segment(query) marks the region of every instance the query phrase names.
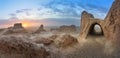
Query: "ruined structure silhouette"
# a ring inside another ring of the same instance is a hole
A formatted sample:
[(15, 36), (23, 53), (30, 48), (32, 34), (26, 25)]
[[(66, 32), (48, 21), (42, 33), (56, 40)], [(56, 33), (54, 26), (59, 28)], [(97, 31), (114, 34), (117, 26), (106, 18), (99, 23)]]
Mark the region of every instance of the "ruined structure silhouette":
[(85, 11), (82, 12), (81, 21), (81, 27), (80, 34), (81, 38), (85, 38), (89, 35), (97, 36), (98, 35), (94, 33), (95, 30), (94, 29), (95, 25), (99, 25), (101, 27), (102, 33), (99, 35), (103, 35), (104, 31), (104, 20), (96, 19), (95, 19), (93, 15)]
[(101, 36), (101, 35), (105, 37), (107, 39), (111, 39), (116, 40), (120, 38), (120, 0), (115, 0), (112, 5), (105, 19), (103, 20), (98, 19), (94, 18), (95, 17), (91, 14), (85, 11), (82, 12), (81, 19), (80, 33), (80, 37), (81, 39), (85, 39), (90, 35), (96, 36), (96, 33), (94, 33), (94, 27), (95, 25), (99, 25), (100, 26), (102, 31), (101, 30), (101, 34), (98, 35)]

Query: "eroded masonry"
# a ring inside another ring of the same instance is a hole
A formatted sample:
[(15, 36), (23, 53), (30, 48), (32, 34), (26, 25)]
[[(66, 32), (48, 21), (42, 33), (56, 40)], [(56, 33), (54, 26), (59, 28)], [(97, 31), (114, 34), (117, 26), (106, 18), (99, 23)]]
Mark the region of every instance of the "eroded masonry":
[[(81, 24), (80, 29), (81, 27), (80, 34), (81, 39), (85, 39), (89, 36), (103, 36), (107, 39), (109, 39), (116, 40), (120, 38), (120, 0), (115, 0), (113, 4), (112, 5), (112, 6), (109, 11), (105, 19), (103, 20), (98, 19), (94, 18), (95, 17), (91, 14), (85, 11), (82, 12), (81, 20)], [(95, 25), (99, 25), (101, 29), (101, 32), (98, 34), (94, 32), (94, 27)]]

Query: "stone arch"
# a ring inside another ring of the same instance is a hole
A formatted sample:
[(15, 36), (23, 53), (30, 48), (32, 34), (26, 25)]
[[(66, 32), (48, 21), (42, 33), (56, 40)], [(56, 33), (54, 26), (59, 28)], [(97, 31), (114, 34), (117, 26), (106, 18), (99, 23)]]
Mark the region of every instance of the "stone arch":
[[(93, 15), (89, 13), (84, 11), (82, 14), (81, 20), (81, 24), (80, 29), (81, 27), (80, 31), (80, 35), (81, 39), (85, 39), (89, 37), (88, 35), (91, 35), (92, 31), (90, 31), (94, 29), (93, 28), (96, 24), (99, 25), (102, 31), (102, 34), (100, 35), (106, 36), (105, 33), (106, 33), (105, 30), (104, 24), (104, 20), (99, 19), (95, 18), (94, 17)], [(94, 36), (96, 36), (95, 33)], [(100, 36), (99, 34), (98, 36)]]
[[(100, 24), (96, 22), (94, 23), (92, 23), (89, 28), (88, 31), (87, 36), (104, 36), (104, 32), (101, 24)], [(97, 24), (99, 26), (101, 31), (100, 32), (96, 32), (95, 27)]]
[(80, 32), (80, 39), (86, 39), (88, 33), (90, 28), (92, 28), (90, 27), (95, 25), (92, 23), (97, 22), (97, 24), (99, 24), (101, 26), (103, 33), (105, 39), (112, 39), (114, 43), (118, 38), (119, 40), (120, 36), (119, 33), (120, 35), (120, 18), (119, 20), (120, 16), (120, 6), (119, 8), (120, 4), (120, 0), (115, 0), (112, 5), (107, 15), (104, 20), (101, 20), (96, 18), (95, 19), (93, 15), (85, 11), (82, 12), (81, 17)]

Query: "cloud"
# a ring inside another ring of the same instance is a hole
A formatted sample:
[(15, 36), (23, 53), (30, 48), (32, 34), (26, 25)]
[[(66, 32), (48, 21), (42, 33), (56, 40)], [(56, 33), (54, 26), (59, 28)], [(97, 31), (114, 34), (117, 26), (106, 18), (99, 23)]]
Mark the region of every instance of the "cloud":
[[(93, 1), (93, 0), (92, 1), (88, 0), (52, 0), (50, 1), (49, 2), (45, 4), (44, 2), (43, 6), (46, 6), (44, 7), (49, 8), (53, 10), (54, 12), (59, 13), (59, 16), (63, 17), (67, 16), (65, 17), (72, 17), (70, 16), (75, 17), (79, 17), (80, 16), (82, 11), (85, 10), (89, 12), (90, 12), (96, 16), (94, 17), (101, 18), (103, 19), (107, 13), (109, 9), (109, 6), (113, 3), (110, 3), (114, 1), (110, 0), (110, 2), (106, 0), (100, 1), (102, 0), (97, 0)], [(98, 4), (99, 2), (100, 4), (101, 5)], [(97, 15), (95, 14), (98, 13)], [(108, 3), (105, 3), (106, 2)]]
[(1, 19), (0, 22), (0, 28), (6, 28), (11, 26), (16, 22), (18, 21), (16, 20), (11, 20)]
[(16, 13), (20, 13), (24, 11), (21, 10), (16, 10)]
[(53, 10), (54, 12), (59, 13), (59, 16), (64, 17), (66, 16), (67, 17), (75, 16), (73, 17), (77, 16), (76, 17), (81, 15), (76, 12), (76, 7), (77, 5), (73, 2), (71, 1), (73, 0), (63, 0), (65, 1), (61, 0), (56, 0), (58, 1), (52, 0), (54, 1), (50, 1), (49, 3), (43, 5), (47, 8), (49, 8)]
[(109, 10), (107, 8), (100, 6), (99, 6), (92, 4), (88, 4), (86, 5), (90, 8), (87, 9), (96, 9), (101, 12), (105, 13)]
[(8, 15), (12, 16), (16, 16), (16, 14), (12, 13)]
[[(17, 18), (22, 19), (33, 19), (44, 18), (42, 19), (49, 18), (80, 18), (82, 10), (83, 12), (84, 10), (89, 12), (93, 14), (93, 16), (94, 14), (96, 18), (100, 18), (104, 19), (104, 18), (106, 15), (108, 11), (108, 7), (101, 5), (103, 4), (99, 5), (96, 3), (100, 3), (98, 2), (102, 3), (108, 0), (103, 0), (103, 2), (100, 2), (102, 0), (97, 0), (93, 1), (93, 0), (92, 1), (88, 0), (45, 0), (44, 3), (40, 3), (38, 8), (27, 8), (18, 10), (17, 9), (15, 13)], [(110, 1), (109, 4), (110, 6)], [(108, 4), (107, 2), (106, 4)]]
[(49, 26), (53, 26), (58, 25), (56, 26), (63, 25), (69, 25), (73, 24), (79, 26), (80, 24), (80, 17), (83, 10), (84, 12), (84, 10), (88, 12), (93, 14), (96, 18), (99, 18), (104, 19), (104, 18), (106, 15), (113, 1), (111, 0), (102, 0), (104, 1), (98, 0), (37, 0), (42, 2), (38, 3), (40, 4), (36, 4), (39, 6), (35, 8), (33, 7), (34, 8), (29, 8), (17, 9), (16, 11), (9, 14), (7, 15), (11, 15), (10, 16), (9, 20), (0, 19), (0, 26), (3, 27), (7, 26), (7, 27), (14, 24), (14, 23), (19, 22), (26, 20), (27, 22), (31, 22), (31, 24), (34, 23), (33, 26), (36, 25), (45, 24), (43, 25)]

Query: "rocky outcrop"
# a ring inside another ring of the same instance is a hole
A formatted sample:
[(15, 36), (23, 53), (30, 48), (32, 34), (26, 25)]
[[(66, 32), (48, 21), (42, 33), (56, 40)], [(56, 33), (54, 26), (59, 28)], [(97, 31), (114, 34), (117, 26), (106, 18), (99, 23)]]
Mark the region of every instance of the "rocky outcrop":
[(49, 38), (41, 38), (43, 37), (39, 38), (41, 37), (34, 39), (33, 41), (38, 44), (44, 44), (46, 46), (52, 44), (50, 43), (54, 43), (52, 42), (54, 41)]
[(51, 39), (49, 40), (54, 40), (59, 36), (55, 34), (56, 35), (53, 35), (49, 37)]
[(33, 40), (35, 43), (40, 44), (44, 44), (46, 46), (51, 44), (55, 42), (53, 41), (58, 38), (58, 35), (52, 35), (46, 38), (42, 37), (37, 37), (34, 39)]
[(5, 28), (1, 28), (0, 31), (1, 32), (5, 30)]
[(74, 45), (76, 43), (78, 43), (77, 39), (74, 37), (70, 35), (66, 34), (64, 35), (63, 35), (60, 37), (56, 39), (55, 40), (55, 45), (58, 47), (64, 48)]
[(44, 25), (42, 23), (40, 26), (34, 33), (39, 33), (47, 31), (44, 29)]
[(31, 41), (30, 39), (27, 39), (23, 37), (11, 36), (2, 36), (4, 37), (0, 37), (0, 54), (5, 55), (1, 57), (5, 58), (3, 57), (8, 58), (46, 58), (49, 54), (43, 46), (39, 46)]
[(21, 33), (27, 33), (27, 32), (23, 26), (22, 27), (22, 23), (15, 23), (13, 27), (8, 27), (7, 31), (3, 34), (8, 34)]
[(117, 42), (120, 37), (120, 0), (115, 0), (113, 3), (112, 7), (111, 7), (109, 12), (106, 18), (105, 19), (106, 23), (105, 24), (105, 29), (107, 30), (106, 35), (107, 33), (107, 38), (110, 39), (117, 40)]
[(75, 32), (77, 31), (77, 27), (74, 25), (66, 26), (68, 25), (62, 25), (64, 26), (60, 26), (60, 27), (55, 29), (51, 29), (51, 31), (56, 31), (54, 30), (61, 32), (68, 32), (66, 33)]

